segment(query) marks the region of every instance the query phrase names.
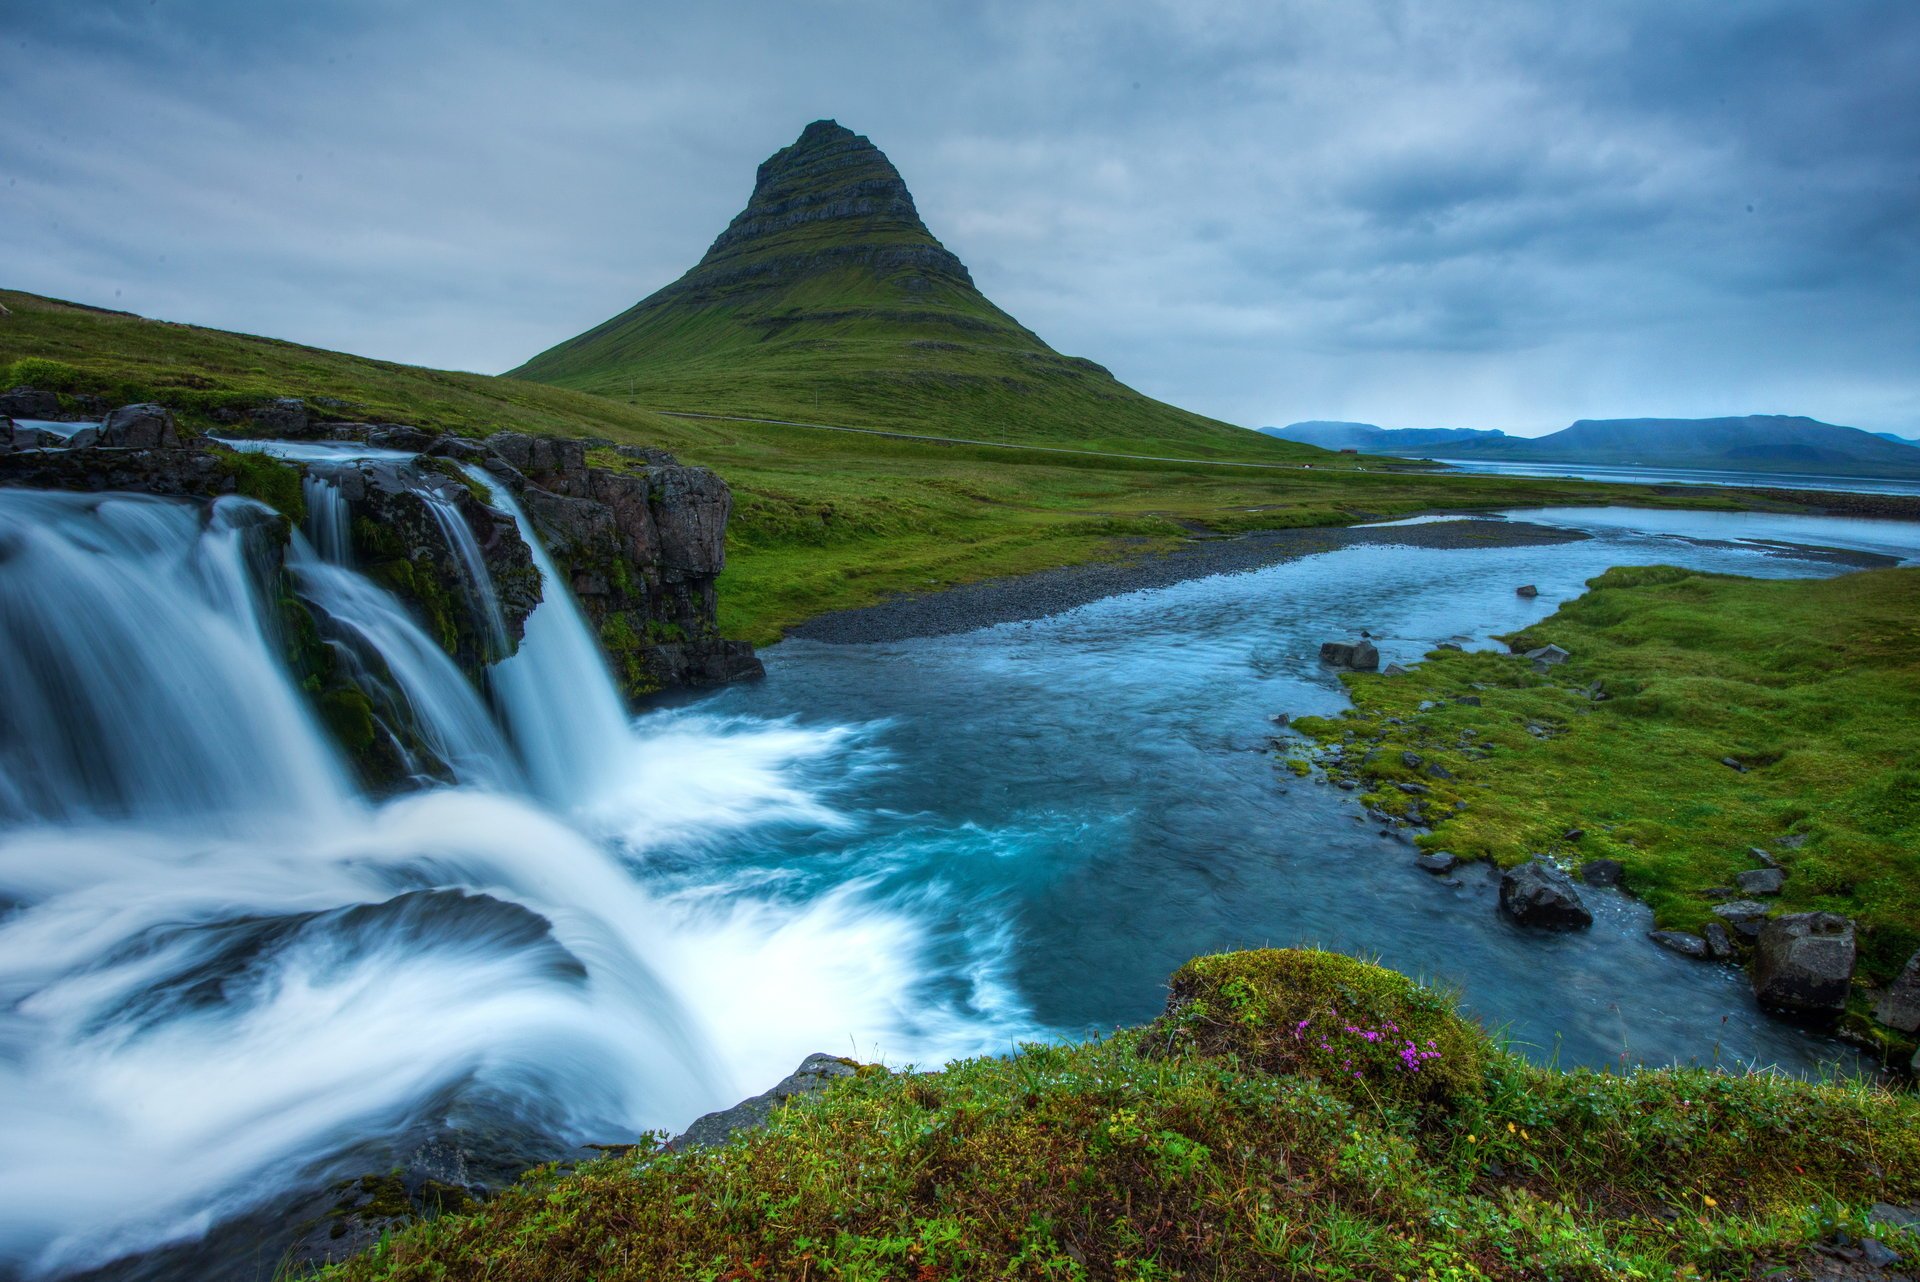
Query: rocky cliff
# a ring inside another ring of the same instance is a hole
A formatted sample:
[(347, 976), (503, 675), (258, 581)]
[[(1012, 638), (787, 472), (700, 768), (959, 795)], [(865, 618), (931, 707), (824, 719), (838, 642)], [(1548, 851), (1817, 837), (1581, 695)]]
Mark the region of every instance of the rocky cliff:
[[(187, 432), (160, 406), (126, 406), (63, 439), (0, 418), (0, 485), (204, 498), (233, 494), (259, 499), (296, 524), (307, 516), (303, 480), (325, 478), (345, 503), (357, 566), (408, 603), (432, 636), (477, 682), (485, 665), (511, 654), (542, 591), (531, 553), (512, 517), (489, 502), (485, 488), (457, 464), (477, 465), (513, 491), (594, 628), (630, 699), (678, 686), (710, 685), (760, 674), (751, 646), (720, 637), (715, 621), (715, 581), (724, 565), (724, 537), (732, 500), (725, 482), (707, 469), (682, 466), (664, 453), (601, 442), (590, 465), (585, 442), (502, 433), (480, 440), (434, 433), (409, 426), (316, 420), (302, 401), (265, 402), (231, 424), (236, 432), (287, 439), (362, 442), (413, 457), (330, 462), (284, 462)], [(460, 522), (481, 556), (500, 617), (497, 627), (486, 617), (448, 521)]]

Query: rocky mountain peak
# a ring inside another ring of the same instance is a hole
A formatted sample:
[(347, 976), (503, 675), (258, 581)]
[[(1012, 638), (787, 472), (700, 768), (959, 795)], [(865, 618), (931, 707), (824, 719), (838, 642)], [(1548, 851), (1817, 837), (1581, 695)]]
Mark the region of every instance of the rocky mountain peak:
[(972, 280), (964, 265), (935, 239), (921, 220), (904, 180), (885, 154), (868, 139), (829, 119), (809, 123), (795, 142), (761, 163), (747, 207), (730, 222), (683, 284), (698, 282), (701, 277), (728, 277), (771, 258), (780, 260), (779, 276), (790, 276), (801, 258), (820, 266), (854, 257), (882, 267), (905, 267), (948, 277), (971, 288)]

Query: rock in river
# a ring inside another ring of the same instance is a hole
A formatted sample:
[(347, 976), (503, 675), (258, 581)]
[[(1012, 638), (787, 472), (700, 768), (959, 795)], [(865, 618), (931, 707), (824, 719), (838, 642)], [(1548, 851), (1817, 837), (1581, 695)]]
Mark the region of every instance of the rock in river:
[(1321, 662), (1333, 667), (1359, 671), (1375, 671), (1379, 665), (1378, 649), (1370, 642), (1365, 640), (1352, 644), (1333, 642), (1322, 643), (1319, 654)]
[(1705, 939), (1690, 932), (1673, 930), (1658, 930), (1649, 933), (1649, 938), (1662, 947), (1691, 958), (1704, 959), (1710, 957), (1710, 949)]
[(1752, 969), (1754, 991), (1760, 1003), (1773, 1009), (1796, 1014), (1834, 1014), (1845, 1008), (1856, 959), (1854, 923), (1839, 914), (1817, 912), (1785, 915), (1768, 922), (1758, 935)]
[(1508, 869), (1502, 876), (1500, 887), (1500, 907), (1521, 924), (1550, 930), (1573, 930), (1588, 928), (1594, 919), (1567, 874), (1545, 858), (1535, 858), (1527, 863)]

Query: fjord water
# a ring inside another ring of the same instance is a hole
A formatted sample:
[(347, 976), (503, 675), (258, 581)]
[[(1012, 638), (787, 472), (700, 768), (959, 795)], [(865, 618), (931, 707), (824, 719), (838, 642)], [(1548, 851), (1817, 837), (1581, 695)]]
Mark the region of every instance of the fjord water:
[[(1458, 986), (1470, 1010), (1563, 1063), (1691, 1059), (1815, 1070), (1841, 1049), (1759, 1017), (1735, 972), (1684, 962), (1646, 944), (1644, 911), (1606, 896), (1591, 934), (1542, 938), (1507, 926), (1477, 874), (1452, 888), (1411, 870), (1408, 846), (1359, 822), (1351, 795), (1291, 777), (1268, 751), (1269, 714), (1335, 710), (1340, 688), (1313, 660), (1319, 641), (1371, 630), (1387, 659), (1408, 661), (1448, 637), (1475, 642), (1543, 616), (1608, 565), (1662, 561), (1762, 575), (1832, 574), (1833, 560), (1777, 548), (1782, 532), (1695, 516), (1650, 535), (1632, 514), (1548, 513), (1597, 537), (1559, 546), (1451, 549), (1365, 547), (1099, 602), (1053, 618), (934, 639), (850, 647), (791, 641), (768, 653), (769, 679), (624, 719), (575, 606), (550, 587), (517, 656), (493, 667), (483, 701), (383, 591), (345, 565), (322, 495), (289, 561), (295, 585), (345, 659), (361, 663), (453, 776), (383, 803), (361, 795), (286, 674), (258, 561), (262, 508), (224, 499), (210, 512), (161, 500), (0, 492), (0, 817), (0, 1260), (27, 1273), (56, 1273), (198, 1234), (223, 1218), (402, 1159), (423, 1134), (517, 1127), (567, 1142), (618, 1141), (760, 1090), (814, 1049), (925, 1063), (1150, 1018), (1168, 970), (1198, 951), (1263, 944), (1323, 942)], [(1920, 527), (1836, 522), (1791, 531), (1804, 540), (1920, 551)]]

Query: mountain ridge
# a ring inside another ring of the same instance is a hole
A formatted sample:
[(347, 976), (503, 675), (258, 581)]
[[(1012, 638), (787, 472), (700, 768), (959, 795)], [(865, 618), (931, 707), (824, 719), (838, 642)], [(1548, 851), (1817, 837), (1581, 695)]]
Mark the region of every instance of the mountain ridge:
[(878, 146), (834, 121), (816, 121), (759, 166), (749, 200), (690, 270), (620, 314), (529, 359), (509, 376), (574, 388), (658, 409), (801, 419), (1029, 444), (1068, 444), (1271, 460), (1315, 458), (1297, 445), (1268, 441), (1231, 425), (1158, 402), (1121, 383), (1095, 361), (1061, 354), (981, 293), (965, 264), (929, 231), (902, 176)]
[(1263, 432), (1328, 448), (1355, 448), (1383, 454), (1513, 462), (1672, 467), (1764, 473), (1803, 472), (1900, 478), (1920, 477), (1920, 457), (1913, 454), (1914, 445), (1899, 439), (1797, 415), (1754, 414), (1694, 419), (1657, 418), (1579, 419), (1560, 431), (1536, 438), (1514, 437), (1499, 431), (1466, 429), (1385, 429), (1374, 425), (1309, 421)]

